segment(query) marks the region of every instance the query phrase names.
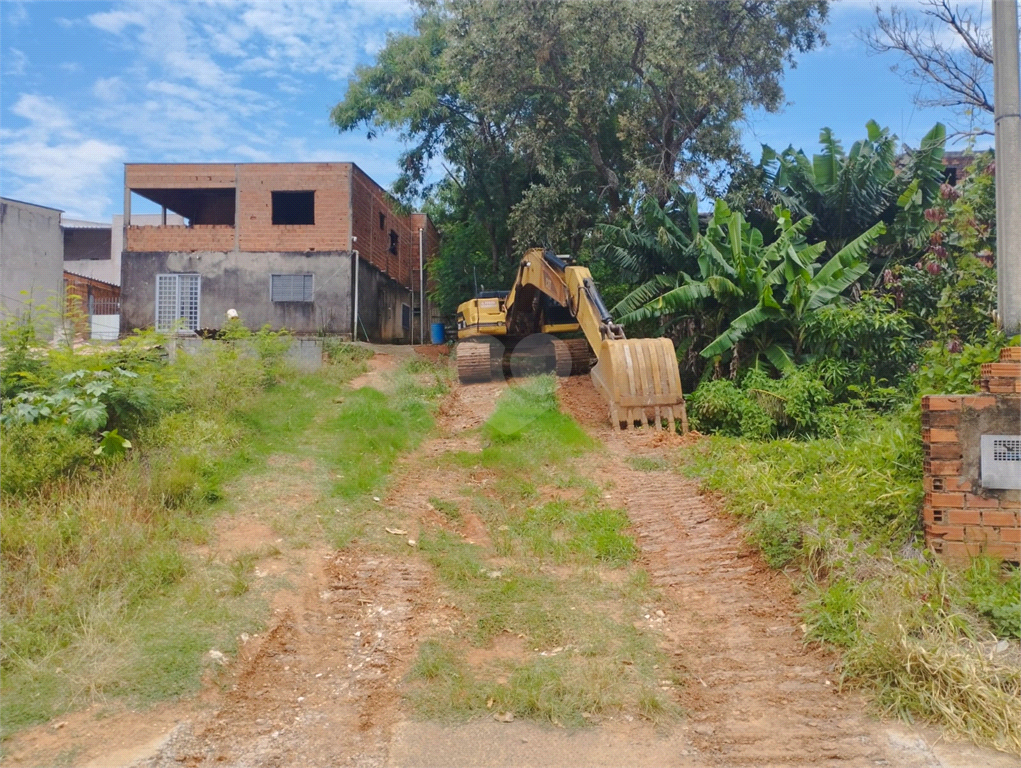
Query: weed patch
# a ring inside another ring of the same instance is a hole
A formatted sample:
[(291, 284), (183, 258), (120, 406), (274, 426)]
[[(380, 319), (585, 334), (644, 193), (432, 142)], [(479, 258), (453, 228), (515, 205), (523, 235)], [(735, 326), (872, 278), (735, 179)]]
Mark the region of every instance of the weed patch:
[[(444, 460), (461, 469), (486, 473), (487, 496), (468, 488), (457, 512), (473, 512), (486, 522), (499, 562), (491, 561), (488, 551), (442, 529), (421, 534), (418, 546), (465, 617), (457, 636), (425, 641), (410, 677), (410, 700), (423, 717), (461, 719), (495, 711), (566, 726), (581, 726), (607, 713), (627, 712), (659, 723), (677, 716), (677, 706), (659, 685), (669, 675), (669, 662), (650, 637), (632, 626), (652, 597), (647, 574), (632, 566), (638, 548), (625, 531), (629, 521), (623, 511), (603, 507), (600, 492), (578, 477), (571, 463), (596, 447), (574, 421), (558, 411), (552, 377), (536, 377), (504, 391), (491, 418), (481, 428), (484, 444), (482, 451), (453, 453)], [(466, 649), (489, 649), (503, 636), (521, 639), (521, 656), (470, 665)], [(581, 488), (585, 491), (567, 500), (541, 501), (538, 487)], [(628, 569), (626, 577), (607, 583), (598, 575), (607, 569)], [(430, 502), (445, 515), (450, 512), (435, 499)]]
[(809, 639), (833, 644), (844, 650), (844, 683), (869, 687), (881, 708), (901, 716), (935, 720), (951, 731), (1002, 749), (1021, 751), (1016, 706), (1021, 669), (989, 655), (988, 648), (997, 638), (1017, 638), (1021, 632), (1021, 584), (1016, 567), (1005, 571), (993, 560), (978, 559), (966, 570), (957, 571), (925, 555), (918, 546), (918, 513), (922, 497), (918, 412), (907, 410), (886, 417), (865, 419), (854, 437), (760, 442), (716, 436), (703, 441), (701, 450), (689, 461), (688, 470), (701, 476), (706, 487), (722, 493), (729, 508), (748, 522), (748, 536), (772, 567), (798, 567), (804, 574), (807, 599), (804, 613)]
[(338, 371), (298, 377), (284, 366), (287, 335), (264, 332), (204, 345), (169, 362), (157, 352), (162, 340), (151, 334), (83, 354), (64, 348), (3, 355), (4, 397), (16, 393), (24, 403), (45, 405), (43, 398), (94, 398), (105, 411), (105, 426), (117, 425), (132, 442), (120, 458), (96, 455), (97, 426), (76, 419), (76, 405), (4, 424), (0, 552), (3, 556), (0, 673), (5, 696), (3, 736), (23, 726), (48, 719), (100, 696), (117, 696), (144, 703), (197, 690), (205, 664), (202, 657), (213, 646), (229, 654), (239, 631), (256, 631), (266, 608), (250, 577), (259, 553), (246, 553), (225, 564), (187, 554), (190, 546), (208, 541), (216, 503), (224, 498), (224, 484), (276, 449), (295, 447), (339, 390)]

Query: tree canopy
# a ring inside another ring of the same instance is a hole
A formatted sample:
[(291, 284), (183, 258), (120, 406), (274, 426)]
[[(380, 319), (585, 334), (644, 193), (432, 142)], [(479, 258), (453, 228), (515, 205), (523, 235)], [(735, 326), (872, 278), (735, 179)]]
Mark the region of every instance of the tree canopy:
[(729, 163), (741, 155), (737, 124), (751, 107), (777, 111), (783, 105), (782, 74), (797, 54), (823, 43), (821, 28), (827, 12), (827, 0), (725, 0), (709, 3), (675, 0), (587, 2), (583, 0), (420, 0), (413, 33), (391, 36), (373, 65), (359, 68), (331, 118), (342, 132), (364, 126), (371, 136), (381, 130), (398, 130), (407, 143), (395, 192), (406, 197), (430, 192), (430, 174), (442, 169), (460, 220), (475, 219), (486, 232), (494, 272), (519, 249), (535, 243), (577, 249), (583, 231), (626, 208), (638, 192), (666, 202), (675, 183), (715, 193)]

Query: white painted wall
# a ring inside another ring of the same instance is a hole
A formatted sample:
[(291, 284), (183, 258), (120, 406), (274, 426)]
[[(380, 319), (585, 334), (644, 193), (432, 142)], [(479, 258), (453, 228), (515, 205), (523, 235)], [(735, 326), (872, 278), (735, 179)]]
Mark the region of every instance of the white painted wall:
[[(111, 258), (107, 260), (65, 260), (64, 267), (67, 271), (120, 286), (121, 282), (121, 256), (123, 249), (123, 214), (113, 215), (111, 238)], [(131, 224), (142, 226), (160, 226), (162, 221), (162, 214), (131, 214)], [(167, 226), (182, 226), (187, 222), (181, 215), (167, 212)]]

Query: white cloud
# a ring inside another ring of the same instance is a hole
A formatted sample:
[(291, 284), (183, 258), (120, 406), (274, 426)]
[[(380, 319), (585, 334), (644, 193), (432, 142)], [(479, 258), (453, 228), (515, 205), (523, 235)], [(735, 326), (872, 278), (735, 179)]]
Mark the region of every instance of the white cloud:
[(115, 76), (107, 78), (100, 78), (95, 81), (92, 87), (92, 92), (95, 97), (101, 101), (106, 102), (113, 102), (123, 97), (125, 92), (123, 80), (119, 77)]
[(9, 51), (9, 56), (3, 63), (3, 74), (8, 75), (21, 75), (25, 73), (28, 62), (28, 58), (24, 52), (18, 49), (12, 47), (8, 49)]
[[(351, 0), (344, 2), (296, 2), (292, 0), (182, 3), (171, 0), (114, 2), (101, 12), (82, 11), (78, 17), (73, 4), (60, 9), (67, 18), (51, 18), (59, 26), (89, 35), (91, 45), (108, 52), (110, 57), (82, 59), (78, 78), (92, 85), (60, 92), (55, 79), (49, 91), (21, 95), (3, 114), (25, 119), (25, 127), (12, 130), (3, 124), (4, 185), (24, 197), (96, 219), (119, 209), (120, 162), (167, 162), (356, 160), (384, 184), (393, 177), (395, 148), (377, 143), (367, 146), (362, 135), (338, 135), (328, 122), (329, 109), (344, 94), (344, 81), (366, 54), (384, 45), (387, 32), (406, 29), (415, 9), (407, 1)], [(52, 67), (69, 58), (64, 50)], [(11, 55), (3, 68), (10, 72)]]
[(115, 172), (124, 155), (124, 149), (119, 145), (82, 135), (73, 127), (73, 123), (52, 98), (29, 94), (21, 94), (10, 110), (15, 114), (28, 122), (23, 128), (0, 130), (1, 157), (4, 170), (4, 194), (31, 202), (62, 208), (72, 216), (97, 217), (104, 216), (111, 203), (110, 196), (96, 190), (110, 189), (107, 183), (110, 173)]
[(5, 21), (12, 26), (19, 26), (27, 22), (29, 19), (28, 13), (24, 3), (20, 2), (8, 2), (4, 4), (5, 11), (4, 13)]

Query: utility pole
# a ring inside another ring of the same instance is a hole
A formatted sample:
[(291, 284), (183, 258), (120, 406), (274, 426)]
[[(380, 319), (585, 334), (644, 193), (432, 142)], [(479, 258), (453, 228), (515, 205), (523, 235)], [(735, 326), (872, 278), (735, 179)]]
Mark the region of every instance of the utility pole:
[(995, 131), (998, 309), (1001, 325), (1008, 335), (1018, 334), (1021, 323), (1021, 101), (1019, 63), (1018, 11), (1017, 0), (992, 0), (993, 51), (994, 55), (994, 107)]

